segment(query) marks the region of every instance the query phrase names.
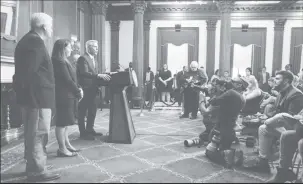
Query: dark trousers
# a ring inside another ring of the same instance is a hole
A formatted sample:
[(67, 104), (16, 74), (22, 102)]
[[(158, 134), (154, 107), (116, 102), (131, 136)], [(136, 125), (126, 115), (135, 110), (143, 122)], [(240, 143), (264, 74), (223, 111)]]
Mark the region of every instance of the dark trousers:
[(131, 86), (126, 89), (126, 93), (128, 100), (128, 102), (131, 102), (132, 100), (132, 86)]
[(236, 137), (235, 130), (234, 132), (234, 127), (232, 125), (228, 126), (221, 126), (216, 125), (212, 130), (209, 138), (212, 139), (214, 130), (218, 130), (220, 133), (220, 144), (219, 149), (222, 150), (228, 150), (230, 149), (232, 144)]
[(147, 84), (145, 88), (146, 92), (145, 95), (146, 93), (145, 100), (146, 101), (150, 101), (151, 99), (152, 89), (153, 91), (152, 87), (153, 89), (152, 83), (148, 83), (150, 84)]
[[(83, 89), (84, 95), (83, 99), (79, 102), (78, 121), (78, 123), (80, 134), (83, 134), (87, 132), (92, 132), (94, 129), (94, 123), (96, 115), (98, 103), (98, 89), (96, 88), (85, 88), (87, 89)], [(84, 121), (86, 114), (87, 116), (87, 122), (85, 127), (85, 119)]]
[(190, 111), (191, 112), (193, 117), (197, 116), (198, 109), (199, 105), (199, 92), (194, 90), (192, 89), (194, 88), (185, 88), (184, 91), (184, 115), (189, 115)]

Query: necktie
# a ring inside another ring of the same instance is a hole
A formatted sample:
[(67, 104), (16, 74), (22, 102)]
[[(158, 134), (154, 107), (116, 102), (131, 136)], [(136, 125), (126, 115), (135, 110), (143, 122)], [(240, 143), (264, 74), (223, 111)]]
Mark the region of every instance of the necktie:
[(94, 68), (95, 70), (95, 60), (96, 59), (92, 58)]

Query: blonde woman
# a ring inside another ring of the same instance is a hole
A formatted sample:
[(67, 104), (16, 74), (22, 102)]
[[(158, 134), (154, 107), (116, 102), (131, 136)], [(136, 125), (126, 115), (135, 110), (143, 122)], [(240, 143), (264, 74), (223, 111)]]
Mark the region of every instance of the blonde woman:
[(258, 87), (258, 83), (255, 77), (251, 75), (249, 78), (246, 78), (249, 85), (248, 84), (247, 90), (243, 93), (244, 99), (245, 97), (246, 103), (244, 109), (241, 111), (245, 114), (254, 114), (260, 111), (260, 105), (262, 94), (262, 90)]

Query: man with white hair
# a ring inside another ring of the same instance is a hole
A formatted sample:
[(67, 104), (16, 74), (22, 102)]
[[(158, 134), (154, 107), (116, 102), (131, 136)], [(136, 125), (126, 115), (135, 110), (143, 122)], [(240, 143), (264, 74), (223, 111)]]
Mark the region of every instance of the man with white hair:
[[(86, 42), (86, 53), (78, 59), (77, 64), (77, 72), (79, 84), (83, 88), (84, 95), (83, 99), (80, 101), (79, 106), (78, 123), (80, 134), (80, 139), (91, 140), (95, 140), (94, 136), (101, 135), (102, 137), (102, 133), (97, 133), (94, 129), (94, 124), (98, 103), (99, 85), (101, 80), (110, 81), (110, 76), (106, 74), (100, 74), (99, 69), (98, 62), (94, 59), (98, 52), (98, 40), (90, 40)], [(87, 121), (86, 126), (84, 120), (87, 114)]]
[(189, 113), (191, 113), (191, 115), (190, 119), (196, 119), (199, 106), (199, 91), (195, 89), (194, 88), (195, 85), (201, 86), (205, 84), (208, 80), (207, 73), (203, 70), (198, 68), (199, 66), (197, 61), (192, 61), (190, 65), (190, 69), (185, 75), (184, 80), (185, 78), (184, 95), (184, 114), (179, 117), (182, 118), (187, 118), (189, 117)]
[(58, 179), (61, 175), (55, 174), (47, 173), (45, 167), (47, 158), (45, 149), (48, 139), (52, 114), (52, 109), (55, 108), (55, 84), (53, 66), (48, 52), (44, 42), (52, 36), (52, 17), (44, 13), (34, 13), (31, 17), (30, 23), (31, 29), (18, 43), (15, 50), (15, 74), (13, 77), (13, 85), (16, 93), (17, 103), (21, 106), (22, 118), (24, 125), (24, 143), (25, 147), (24, 156), (26, 160), (26, 171), (28, 182), (37, 182), (48, 181)]

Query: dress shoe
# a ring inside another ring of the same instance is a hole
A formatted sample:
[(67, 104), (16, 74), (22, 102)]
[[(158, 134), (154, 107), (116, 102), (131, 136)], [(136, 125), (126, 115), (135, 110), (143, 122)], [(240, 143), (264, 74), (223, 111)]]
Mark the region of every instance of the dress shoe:
[(80, 152), (81, 150), (80, 149), (76, 149), (66, 148), (71, 152)]
[(195, 120), (193, 119), (197, 119), (197, 116), (191, 116), (190, 119)]
[(93, 135), (87, 134), (85, 135), (80, 135), (80, 139), (85, 140), (95, 140), (95, 137)]
[(31, 176), (27, 176), (27, 181), (32, 182), (37, 182), (50, 181), (58, 179), (61, 177), (59, 174), (51, 173), (45, 173), (43, 174)]
[(97, 132), (94, 130), (93, 130), (88, 133), (94, 136), (102, 136), (104, 135), (100, 132)]
[(72, 157), (77, 156), (77, 153), (73, 152), (70, 152), (73, 154), (69, 155), (68, 155), (59, 150), (57, 152), (57, 156), (60, 157)]
[(188, 116), (190, 115), (184, 115), (184, 114), (178, 117), (181, 119), (186, 118), (190, 117)]
[(285, 183), (287, 181), (293, 182), (294, 181), (297, 179), (296, 175), (293, 171), (288, 169), (282, 168), (277, 167), (277, 172), (273, 177), (266, 181), (266, 183)]

